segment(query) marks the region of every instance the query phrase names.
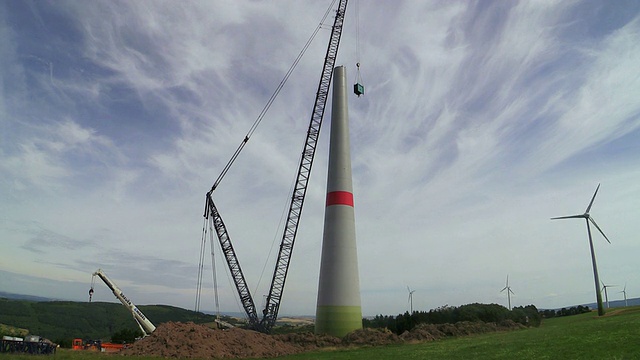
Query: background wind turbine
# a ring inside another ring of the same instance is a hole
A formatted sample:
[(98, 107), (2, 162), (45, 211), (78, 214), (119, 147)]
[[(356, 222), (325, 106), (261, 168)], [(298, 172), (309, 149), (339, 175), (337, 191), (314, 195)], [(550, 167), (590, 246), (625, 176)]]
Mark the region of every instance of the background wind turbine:
[(628, 305), (627, 301), (626, 288), (626, 284), (625, 282), (624, 289), (619, 292), (624, 294), (625, 307), (629, 306)]
[(408, 301), (410, 304), (410, 315), (413, 314), (413, 310), (412, 299), (413, 294), (415, 291), (416, 290), (411, 290), (407, 285), (408, 295)]
[(508, 306), (509, 310), (511, 310), (511, 306), (510, 295), (515, 293), (511, 290), (511, 289), (509, 285), (509, 277), (507, 274), (506, 285), (501, 291), (502, 292), (507, 291), (508, 301)]
[(551, 220), (562, 219), (580, 218), (584, 218), (586, 222), (587, 226), (588, 235), (591, 254), (595, 285), (597, 305), (598, 307), (598, 315), (600, 316), (604, 315), (604, 308), (602, 302), (602, 298), (600, 288), (600, 281), (598, 275), (596, 260), (590, 227), (590, 222), (594, 225), (607, 241), (609, 243), (611, 243), (607, 237), (594, 220), (590, 215), (589, 212), (593, 204), (595, 198), (600, 186), (599, 183), (593, 196), (584, 214), (551, 218)]
[(602, 281), (602, 290), (604, 290), (605, 296), (606, 307), (609, 308), (610, 306), (609, 307), (608, 297), (607, 288), (611, 287), (615, 287), (618, 285), (605, 285)]

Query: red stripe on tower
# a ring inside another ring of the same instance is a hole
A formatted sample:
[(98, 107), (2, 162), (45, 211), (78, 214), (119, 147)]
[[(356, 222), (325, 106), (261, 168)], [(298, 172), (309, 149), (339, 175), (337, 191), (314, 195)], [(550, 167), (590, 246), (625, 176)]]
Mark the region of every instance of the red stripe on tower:
[(326, 201), (326, 207), (333, 205), (345, 205), (349, 206), (354, 207), (354, 198), (352, 192), (342, 191), (335, 191), (327, 193)]

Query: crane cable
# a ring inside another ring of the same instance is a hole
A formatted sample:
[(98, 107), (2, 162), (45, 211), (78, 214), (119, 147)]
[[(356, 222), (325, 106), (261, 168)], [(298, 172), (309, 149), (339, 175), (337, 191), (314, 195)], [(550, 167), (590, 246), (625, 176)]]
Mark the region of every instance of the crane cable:
[(211, 229), (212, 225), (210, 221), (209, 228), (209, 233), (211, 248), (212, 270), (213, 281), (214, 293), (214, 300), (217, 320), (220, 320), (220, 309), (219, 298), (216, 266), (214, 250), (214, 240), (213, 238), (214, 234), (213, 229)]
[(277, 97), (303, 56), (318, 33), (327, 17), (331, 12), (336, 0), (333, 0), (322, 18), (322, 19), (302, 49), (268, 101), (256, 119), (248, 132), (216, 180), (209, 193), (211, 193), (215, 190), (234, 162), (258, 126)]
[(360, 60), (360, 23), (359, 18), (360, 20), (359, 7), (359, 0), (355, 0), (355, 22), (356, 32), (355, 30), (356, 36), (356, 67), (357, 69), (354, 84), (354, 91), (358, 97), (364, 94), (364, 89), (363, 82), (360, 70), (361, 63)]
[(200, 312), (200, 306), (202, 283), (203, 279), (204, 261), (205, 254), (206, 248), (206, 241), (207, 229), (206, 231), (207, 220), (205, 217), (203, 220), (203, 230), (201, 240), (200, 255), (199, 259), (198, 272), (196, 294), (195, 306), (194, 311), (196, 312)]
[(359, 35), (359, 31), (360, 27), (359, 22), (359, 1), (357, 0), (355, 2), (355, 14), (356, 18), (355, 22), (356, 24), (356, 56), (357, 66), (359, 70), (360, 60), (360, 52)]

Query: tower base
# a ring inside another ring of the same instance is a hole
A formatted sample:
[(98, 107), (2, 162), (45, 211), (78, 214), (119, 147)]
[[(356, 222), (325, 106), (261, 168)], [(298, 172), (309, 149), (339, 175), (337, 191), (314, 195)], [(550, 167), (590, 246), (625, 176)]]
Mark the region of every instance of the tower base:
[(318, 306), (316, 311), (315, 330), (315, 334), (327, 334), (338, 337), (342, 337), (351, 332), (357, 330), (362, 329), (362, 312), (360, 306)]

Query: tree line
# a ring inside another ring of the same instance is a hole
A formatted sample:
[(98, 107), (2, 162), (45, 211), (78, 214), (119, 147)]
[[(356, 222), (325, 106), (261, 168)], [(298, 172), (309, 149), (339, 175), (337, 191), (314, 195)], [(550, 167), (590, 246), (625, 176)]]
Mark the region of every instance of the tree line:
[(587, 306), (578, 305), (580, 306), (568, 308), (564, 308), (557, 310), (548, 310), (550, 309), (540, 311), (541, 315), (545, 318), (549, 318), (567, 316), (576, 315), (590, 312), (592, 310)]
[(454, 324), (463, 321), (493, 323), (499, 324), (508, 320), (527, 326), (539, 326), (541, 322), (542, 316), (534, 305), (529, 305), (522, 307), (515, 307), (510, 310), (501, 305), (495, 304), (484, 304), (474, 303), (456, 307), (447, 305), (428, 311), (415, 311), (411, 314), (408, 312), (396, 316), (378, 315), (371, 319), (363, 319), (363, 326), (366, 328), (386, 328), (398, 335), (400, 335), (406, 331), (410, 331), (419, 324)]

